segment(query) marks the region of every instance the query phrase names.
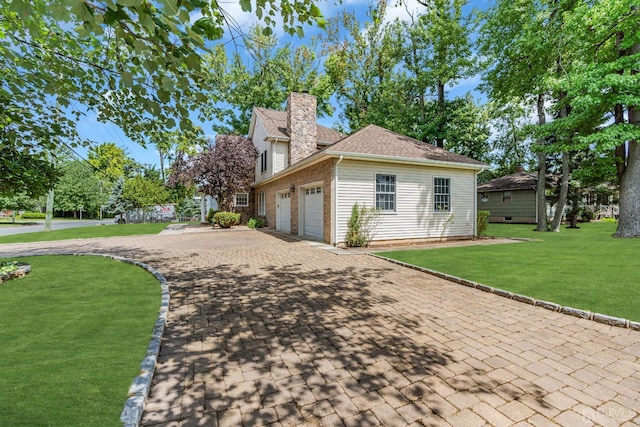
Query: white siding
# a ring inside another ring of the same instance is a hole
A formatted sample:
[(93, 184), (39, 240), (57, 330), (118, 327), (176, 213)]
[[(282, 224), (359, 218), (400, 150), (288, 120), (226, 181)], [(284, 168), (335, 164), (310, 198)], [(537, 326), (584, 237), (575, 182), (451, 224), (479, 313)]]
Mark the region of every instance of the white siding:
[[(256, 149), (257, 153), (255, 172), (255, 182), (261, 181), (271, 176), (272, 163), (271, 156), (271, 143), (266, 141), (265, 139), (267, 135), (266, 130), (258, 118), (256, 122), (252, 140), (253, 144)], [(267, 171), (263, 173), (261, 172), (260, 155), (264, 150), (268, 150), (267, 157)]]
[[(337, 195), (336, 236), (337, 242), (344, 242), (348, 222), (354, 202), (371, 207), (375, 206), (375, 173), (396, 175), (396, 212), (381, 214), (372, 240), (385, 240), (423, 238), (439, 238), (444, 232), (444, 236), (469, 236), (474, 234), (475, 224), (475, 171), (408, 165), (398, 165), (360, 161), (345, 161), (339, 164), (337, 174)], [(433, 203), (433, 177), (450, 178), (451, 192), (451, 212), (435, 213)], [(445, 224), (452, 213), (454, 221), (447, 226)]]
[(274, 166), (273, 174), (285, 169), (288, 165), (288, 142), (278, 142), (274, 144), (275, 146), (275, 152), (274, 159), (272, 163)]

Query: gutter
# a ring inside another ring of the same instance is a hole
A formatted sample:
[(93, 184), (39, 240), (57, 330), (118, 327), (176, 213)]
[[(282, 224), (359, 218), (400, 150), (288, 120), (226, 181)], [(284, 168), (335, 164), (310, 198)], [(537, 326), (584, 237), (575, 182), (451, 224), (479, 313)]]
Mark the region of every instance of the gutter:
[(351, 160), (364, 160), (380, 162), (395, 163), (414, 165), (429, 165), (439, 167), (444, 167), (475, 170), (481, 172), (487, 168), (487, 165), (483, 164), (468, 164), (457, 162), (410, 158), (395, 156), (390, 156), (345, 152), (326, 150), (325, 153), (330, 156), (335, 157), (343, 156)]

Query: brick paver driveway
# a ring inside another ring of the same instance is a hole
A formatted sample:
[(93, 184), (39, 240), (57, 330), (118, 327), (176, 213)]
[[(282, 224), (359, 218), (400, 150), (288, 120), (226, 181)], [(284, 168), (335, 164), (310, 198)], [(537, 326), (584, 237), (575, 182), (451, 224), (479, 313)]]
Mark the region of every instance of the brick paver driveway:
[(254, 231), (232, 231), (0, 246), (0, 253), (7, 254), (60, 251), (76, 251), (110, 253), (138, 259), (160, 270), (171, 286), (171, 310), (157, 370), (143, 419), (143, 425), (209, 425), (213, 426), (294, 425), (400, 426), (407, 425), (640, 425), (640, 333), (567, 316), (455, 284), (365, 255), (337, 256), (308, 244)]

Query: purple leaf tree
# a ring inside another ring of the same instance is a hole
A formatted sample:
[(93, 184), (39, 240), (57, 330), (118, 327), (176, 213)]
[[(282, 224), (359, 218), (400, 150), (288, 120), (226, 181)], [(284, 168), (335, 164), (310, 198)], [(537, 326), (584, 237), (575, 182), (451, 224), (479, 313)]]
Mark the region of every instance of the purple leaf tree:
[(178, 182), (184, 185), (195, 183), (202, 192), (216, 198), (220, 211), (233, 211), (235, 194), (239, 192), (249, 192), (250, 186), (254, 179), (256, 151), (251, 140), (241, 136), (223, 135), (218, 135), (214, 143), (210, 143), (204, 151), (191, 159), (187, 159), (180, 154), (171, 169), (169, 183)]

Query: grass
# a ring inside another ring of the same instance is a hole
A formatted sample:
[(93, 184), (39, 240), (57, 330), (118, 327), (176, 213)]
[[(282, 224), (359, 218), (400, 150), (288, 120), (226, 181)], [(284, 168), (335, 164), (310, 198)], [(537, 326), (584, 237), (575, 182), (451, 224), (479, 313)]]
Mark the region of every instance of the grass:
[(138, 267), (100, 257), (42, 256), (16, 259), (31, 264), (32, 272), (24, 278), (11, 280), (0, 285), (0, 408), (0, 426), (120, 426), (119, 417), (124, 405), (130, 383), (139, 373), (139, 365), (145, 355), (160, 303), (160, 286), (152, 276)]
[(0, 244), (7, 243), (18, 243), (46, 241), (76, 239), (81, 238), (91, 238), (121, 236), (152, 234), (156, 234), (167, 227), (168, 223), (143, 223), (141, 224), (125, 224), (98, 226), (89, 226), (55, 230), (48, 232), (41, 231), (39, 232), (26, 233), (4, 236), (0, 236)]
[(640, 272), (640, 264), (637, 260), (640, 249), (640, 239), (616, 239), (611, 237), (616, 228), (616, 223), (582, 223), (579, 229), (563, 229), (558, 233), (535, 232), (532, 225), (490, 224), (487, 231), (490, 236), (527, 238), (536, 240), (521, 243), (384, 252), (380, 255), (464, 278), (497, 288), (564, 305), (632, 320), (640, 322), (640, 287), (637, 282)]

